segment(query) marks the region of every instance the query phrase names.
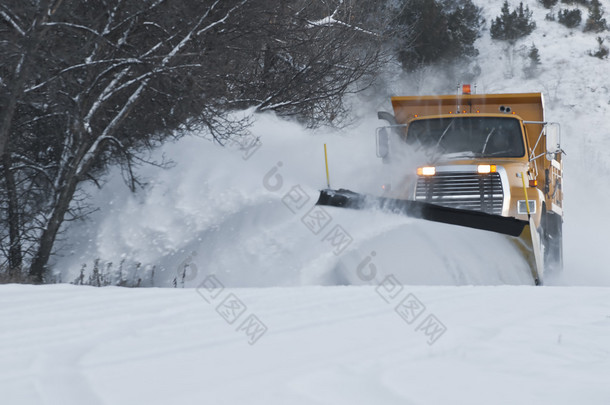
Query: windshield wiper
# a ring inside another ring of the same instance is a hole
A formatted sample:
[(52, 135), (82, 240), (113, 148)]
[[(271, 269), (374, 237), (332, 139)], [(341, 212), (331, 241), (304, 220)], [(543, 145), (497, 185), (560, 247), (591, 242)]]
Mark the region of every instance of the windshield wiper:
[(435, 147), (438, 147), (440, 144), (442, 140), (447, 133), (450, 128), (453, 124), (455, 120), (455, 119), (456, 118), (452, 119), (448, 126), (446, 128), (443, 132), (436, 144)]
[(496, 128), (494, 128), (496, 127), (492, 128), (488, 135), (487, 134), (486, 139), (481, 153), (484, 154), (488, 143), (492, 134), (493, 134)]
[(441, 157), (443, 155), (443, 151), (440, 151), (439, 148), (440, 144), (444, 137), (446, 135), (453, 124), (455, 120), (455, 118), (454, 118), (445, 129), (439, 138), (433, 149), (433, 154), (431, 160), (434, 163), (438, 161)]

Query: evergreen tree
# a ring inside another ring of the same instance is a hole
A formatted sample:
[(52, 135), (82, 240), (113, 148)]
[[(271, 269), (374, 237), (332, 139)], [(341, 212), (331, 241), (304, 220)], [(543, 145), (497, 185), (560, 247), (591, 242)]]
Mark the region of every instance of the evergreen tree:
[(574, 28), (580, 25), (582, 19), (582, 15), (580, 9), (567, 10), (569, 9), (561, 9), (558, 14), (558, 21), (562, 24), (569, 28)]
[(536, 76), (538, 72), (538, 68), (540, 64), (540, 57), (538, 49), (533, 42), (528, 53), (528, 58), (529, 62), (524, 68), (524, 73), (526, 78), (532, 78)]
[(540, 58), (538, 48), (532, 42), (532, 45), (528, 54), (528, 58), (529, 58), (531, 63), (536, 66), (540, 65)]
[(497, 17), (491, 24), (490, 31), (491, 37), (494, 39), (507, 39), (507, 37), (512, 36), (513, 19), (514, 19), (513, 13), (510, 12), (508, 1), (505, 1), (501, 9), (501, 15)]
[(484, 21), (481, 17), (481, 9), (475, 6), (471, 0), (452, 1), (448, 0), (403, 0), (396, 4), (393, 35), (397, 49), (397, 57), (406, 70), (414, 70), (420, 66), (433, 63), (453, 61), (462, 57), (473, 56), (479, 54), (473, 44), (479, 36)]
[(405, 39), (407, 43), (412, 40), (410, 47), (403, 43), (399, 45), (400, 49), (398, 56), (402, 64), (407, 70), (411, 70), (422, 64), (427, 64), (438, 60), (449, 42), (447, 19), (439, 3), (434, 0), (410, 0), (401, 8), (403, 12), (397, 16), (397, 20), (405, 29), (408, 34)]
[[(450, 40), (450, 46), (446, 54), (449, 59), (456, 59), (462, 57), (474, 56), (478, 55), (478, 51), (474, 45), (475, 41), (480, 37), (480, 31), (484, 21), (481, 16), (481, 9), (473, 4), (471, 0), (467, 0), (450, 12), (447, 17)], [(445, 3), (454, 3), (450, 0)]]
[(532, 13), (527, 6), (524, 7), (522, 1), (517, 9), (511, 12), (508, 1), (505, 1), (501, 10), (501, 15), (494, 20), (491, 25), (490, 32), (493, 39), (505, 40), (513, 43), (520, 38), (529, 35), (536, 28), (536, 24), (532, 19)]
[(600, 0), (592, 0), (590, 5), (588, 17), (585, 26), (584, 31), (586, 32), (590, 31), (598, 33), (606, 30), (607, 28), (606, 20), (603, 17), (603, 10), (599, 1)]
[(525, 36), (530, 34), (536, 28), (536, 24), (532, 18), (532, 13), (527, 5), (524, 9), (522, 1), (519, 6), (518, 11), (517, 17), (515, 20), (516, 26), (519, 34), (522, 34), (519, 36)]

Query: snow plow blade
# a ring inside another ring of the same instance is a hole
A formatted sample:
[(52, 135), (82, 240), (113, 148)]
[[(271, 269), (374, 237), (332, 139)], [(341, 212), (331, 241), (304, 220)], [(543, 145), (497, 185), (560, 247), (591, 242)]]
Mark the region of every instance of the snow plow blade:
[(539, 236), (532, 219), (528, 221), (480, 212), (453, 208), (418, 201), (386, 198), (361, 194), (343, 189), (335, 190), (328, 189), (321, 190), (317, 205), (356, 209), (381, 209), (415, 218), (489, 231), (511, 236), (510, 240), (519, 250), (530, 267), (533, 280), (536, 285), (542, 284), (543, 261)]
[(357, 209), (381, 209), (415, 218), (495, 232), (511, 236), (518, 237), (522, 235), (525, 227), (529, 226), (529, 222), (511, 217), (506, 217), (475, 211), (446, 207), (418, 201), (377, 197), (356, 193), (346, 189), (333, 190), (328, 189), (322, 190), (316, 204), (318, 205)]

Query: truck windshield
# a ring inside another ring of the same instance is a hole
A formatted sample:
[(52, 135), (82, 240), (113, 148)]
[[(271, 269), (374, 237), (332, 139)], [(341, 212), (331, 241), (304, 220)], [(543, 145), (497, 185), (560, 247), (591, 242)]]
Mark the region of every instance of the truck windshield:
[(522, 157), (525, 153), (525, 149), (519, 121), (515, 118), (491, 117), (457, 117), (415, 120), (409, 124), (406, 139), (407, 143), (412, 144), (418, 143), (427, 149), (432, 149), (435, 153), (444, 154), (455, 154), (476, 157)]

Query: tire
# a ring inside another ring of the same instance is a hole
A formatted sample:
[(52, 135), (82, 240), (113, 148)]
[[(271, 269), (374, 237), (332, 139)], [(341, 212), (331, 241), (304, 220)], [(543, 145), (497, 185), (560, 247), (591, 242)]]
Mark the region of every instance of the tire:
[(543, 239), (545, 272), (547, 275), (552, 274), (558, 274), (562, 272), (563, 268), (563, 254), (562, 231), (562, 226), (563, 218), (559, 215), (553, 212), (547, 212), (545, 207), (543, 207), (542, 218), (542, 229)]

